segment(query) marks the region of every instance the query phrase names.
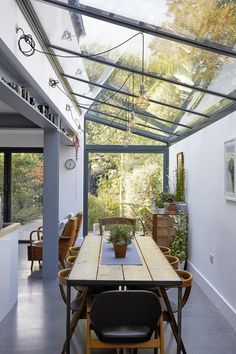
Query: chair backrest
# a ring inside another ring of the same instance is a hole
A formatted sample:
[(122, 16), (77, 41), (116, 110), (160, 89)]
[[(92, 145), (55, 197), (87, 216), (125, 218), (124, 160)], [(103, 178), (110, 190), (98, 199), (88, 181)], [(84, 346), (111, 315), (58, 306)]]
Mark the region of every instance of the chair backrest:
[(165, 255), (165, 256), (174, 269), (177, 269), (178, 267), (179, 262), (179, 258), (175, 256), (169, 255)]
[(184, 292), (183, 292), (181, 305), (182, 307), (187, 303), (191, 290), (192, 282), (192, 278), (193, 278), (191, 273), (187, 271), (183, 270), (179, 270), (177, 269), (176, 271), (180, 278), (181, 278), (182, 282), (182, 287), (185, 288)]
[(158, 246), (161, 251), (164, 255), (171, 255), (171, 249), (169, 247), (163, 246)]
[(65, 267), (68, 268), (72, 268), (74, 264), (77, 257), (78, 256), (70, 256), (66, 258), (64, 262), (65, 263)]
[(74, 246), (79, 235), (80, 230), (82, 225), (83, 218), (83, 214), (82, 212), (78, 212), (75, 216), (77, 219), (76, 233), (74, 243), (72, 246)]
[(69, 220), (66, 225), (60, 238), (59, 239), (59, 259), (63, 267), (64, 267), (64, 261), (68, 252), (69, 248), (74, 244), (75, 234), (76, 236), (77, 218), (75, 217)]
[(64, 288), (65, 287), (67, 286), (67, 281), (69, 274), (71, 270), (71, 268), (67, 269), (64, 269), (58, 272), (58, 280), (60, 292), (63, 300), (65, 304), (67, 303), (67, 299), (66, 294)]
[(102, 235), (102, 226), (105, 225), (119, 224), (123, 224), (132, 226), (133, 230), (133, 235), (135, 235), (136, 221), (136, 219), (135, 218), (119, 217), (116, 216), (112, 217), (107, 217), (99, 218), (99, 225), (100, 235)]
[(69, 248), (69, 256), (77, 256), (80, 250), (80, 247), (76, 246), (73, 246)]
[(120, 291), (114, 290), (116, 291), (109, 291), (98, 294), (91, 306), (90, 314), (89, 314), (92, 327), (100, 340), (102, 337), (102, 329), (112, 326), (122, 326), (126, 325), (131, 326), (145, 326), (149, 328), (150, 339), (154, 330), (161, 315), (161, 306), (158, 298), (156, 294), (152, 292), (141, 290), (136, 290)]

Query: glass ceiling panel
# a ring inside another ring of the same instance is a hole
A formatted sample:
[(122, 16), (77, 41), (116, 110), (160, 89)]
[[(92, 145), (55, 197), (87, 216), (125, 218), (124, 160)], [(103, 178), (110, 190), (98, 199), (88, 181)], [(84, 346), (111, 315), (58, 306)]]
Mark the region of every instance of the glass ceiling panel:
[(86, 144), (107, 145), (122, 145), (126, 147), (130, 145), (166, 145), (159, 141), (158, 141), (133, 134), (131, 134), (129, 138), (128, 145), (125, 137), (126, 133), (124, 131), (120, 130), (90, 121), (86, 121)]
[[(36, 1), (33, 2), (34, 7), (48, 37), (51, 44), (60, 47), (77, 52), (88, 53), (92, 54), (92, 58), (97, 58), (93, 54), (103, 53), (102, 58), (115, 62), (125, 64), (132, 68), (140, 70), (142, 63), (142, 36), (137, 32), (124, 27), (119, 26), (74, 13), (60, 8)], [(208, 88), (216, 76), (223, 71), (221, 76), (229, 75), (233, 71), (236, 75), (236, 59), (203, 50), (179, 43), (144, 34), (144, 70), (180, 82), (205, 88)], [(87, 75), (91, 81), (98, 82), (103, 82), (107, 74), (103, 65), (89, 60), (83, 60)], [(220, 85), (214, 85), (216, 91), (228, 94), (232, 91), (228, 84), (227, 80), (223, 80)], [(126, 43), (111, 51), (108, 50), (115, 47), (135, 35), (137, 35)], [(159, 7), (155, 2), (149, 1), (150, 6)], [(231, 86), (235, 87), (236, 81), (235, 77)], [(121, 7), (129, 4), (121, 1)], [(51, 21), (52, 16), (56, 19), (56, 23)], [(98, 5), (104, 1), (94, 1)], [(140, 8), (136, 5), (138, 12)], [(52, 29), (57, 27), (57, 31)]]
[[(196, 90), (193, 86), (236, 98), (236, 59), (170, 40), (144, 34), (144, 56), (142, 56), (142, 34), (128, 28), (102, 21), (38, 1), (32, 0), (33, 7), (49, 40), (49, 46), (61, 48), (54, 50), (58, 57), (63, 73), (100, 85), (109, 85), (118, 91), (122, 90), (132, 95), (139, 95), (139, 90), (142, 79), (142, 63), (144, 71), (143, 81), (146, 87), (148, 95), (151, 100), (149, 105), (143, 115), (137, 113), (137, 122), (139, 128), (161, 136), (172, 136), (162, 132), (157, 132), (156, 129), (165, 129), (170, 132), (179, 134), (187, 131), (191, 127), (205, 120), (204, 116), (191, 114), (195, 112), (209, 116), (232, 104), (233, 100)], [(143, 21), (184, 37), (203, 41), (207, 43), (213, 41), (235, 49), (236, 29), (233, 25), (236, 21), (236, 2), (211, 0), (208, 2), (184, 0), (168, 0), (164, 1), (148, 0), (143, 7), (143, 0), (132, 0), (128, 1), (118, 0), (105, 1), (85, 0), (65, 0), (57, 2), (75, 6), (80, 3), (85, 10), (87, 5), (128, 17), (137, 21)], [(136, 110), (136, 101), (126, 95), (99, 88), (94, 85), (70, 79), (67, 79), (74, 93), (107, 102), (113, 106), (99, 105), (100, 110), (116, 115), (122, 110), (121, 116), (126, 114), (122, 107), (131, 107), (133, 103)], [(83, 97), (75, 95), (75, 101), (88, 108), (93, 102)], [(152, 101), (161, 102), (188, 110), (192, 113), (158, 104)], [(81, 53), (86, 57), (81, 58), (66, 51)], [(156, 116), (151, 118), (147, 114)], [(134, 74), (130, 74), (133, 69)]]
[(198, 0), (194, 1), (190, 0), (145, 0), (145, 7), (143, 0), (80, 0), (80, 4), (89, 6), (110, 12), (149, 24), (157, 26), (171, 33), (195, 40), (200, 40), (207, 43), (212, 42), (224, 45), (235, 50), (235, 45), (236, 31), (235, 27), (236, 19), (236, 6), (235, 1), (228, 1), (210, 0), (206, 1)]

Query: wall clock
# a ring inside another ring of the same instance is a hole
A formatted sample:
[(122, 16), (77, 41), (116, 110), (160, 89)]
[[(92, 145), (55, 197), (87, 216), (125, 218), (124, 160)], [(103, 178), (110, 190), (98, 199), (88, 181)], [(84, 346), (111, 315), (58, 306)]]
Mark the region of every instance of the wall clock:
[(74, 169), (76, 167), (76, 163), (75, 160), (71, 159), (67, 159), (65, 162), (65, 167), (70, 170)]

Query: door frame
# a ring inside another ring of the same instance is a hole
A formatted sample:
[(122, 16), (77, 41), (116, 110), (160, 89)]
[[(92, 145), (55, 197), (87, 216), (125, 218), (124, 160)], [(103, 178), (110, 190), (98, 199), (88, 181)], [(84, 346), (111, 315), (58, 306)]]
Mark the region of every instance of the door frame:
[(138, 145), (125, 147), (121, 145), (85, 145), (84, 150), (84, 181), (83, 186), (84, 191), (83, 210), (84, 215), (83, 228), (83, 236), (87, 235), (88, 231), (88, 166), (88, 159), (89, 153), (154, 153), (163, 154), (163, 187), (165, 191), (168, 189), (169, 160), (169, 146)]
[(15, 153), (43, 153), (43, 148), (21, 147), (20, 148), (16, 147), (0, 147), (0, 153), (4, 153), (4, 177), (3, 182), (4, 180), (3, 191), (3, 221), (6, 222), (11, 222), (11, 200), (12, 182), (11, 178), (12, 174), (12, 154)]

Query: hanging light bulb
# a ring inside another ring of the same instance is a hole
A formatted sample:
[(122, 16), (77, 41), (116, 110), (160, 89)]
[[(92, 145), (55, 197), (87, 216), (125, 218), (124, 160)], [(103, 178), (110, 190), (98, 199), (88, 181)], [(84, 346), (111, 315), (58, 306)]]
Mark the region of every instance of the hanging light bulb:
[(132, 112), (129, 112), (128, 121), (129, 128), (131, 129), (131, 134), (133, 130), (134, 127), (135, 129), (135, 124), (136, 116), (134, 111), (130, 111)]
[(138, 108), (142, 110), (146, 110), (148, 107), (150, 103), (149, 102), (148, 95), (147, 97), (147, 92), (144, 81), (144, 35), (142, 32), (142, 80), (140, 85), (139, 96), (136, 104)]
[(139, 96), (136, 104), (138, 108), (142, 110), (146, 110), (150, 104), (149, 101), (148, 95), (147, 94), (147, 90), (146, 90), (144, 82), (143, 81), (140, 85), (140, 87)]
[(122, 144), (125, 148), (126, 146), (127, 148), (130, 143), (131, 139), (132, 130), (130, 126), (127, 126), (125, 134), (123, 140), (123, 144)]

